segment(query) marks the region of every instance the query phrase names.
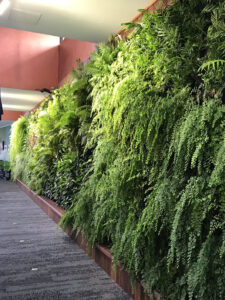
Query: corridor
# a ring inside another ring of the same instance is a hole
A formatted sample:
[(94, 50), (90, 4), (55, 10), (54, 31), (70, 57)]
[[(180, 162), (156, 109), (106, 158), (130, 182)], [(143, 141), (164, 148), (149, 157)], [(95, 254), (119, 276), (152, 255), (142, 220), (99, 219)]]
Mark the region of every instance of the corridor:
[(0, 299), (3, 300), (45, 300), (58, 299), (62, 300), (71, 299), (77, 300), (84, 299), (106, 299), (125, 300), (130, 299), (99, 266), (81, 250), (77, 244), (73, 241), (61, 230), (56, 230), (56, 224), (27, 196), (23, 193), (15, 183), (3, 181), (0, 181)]

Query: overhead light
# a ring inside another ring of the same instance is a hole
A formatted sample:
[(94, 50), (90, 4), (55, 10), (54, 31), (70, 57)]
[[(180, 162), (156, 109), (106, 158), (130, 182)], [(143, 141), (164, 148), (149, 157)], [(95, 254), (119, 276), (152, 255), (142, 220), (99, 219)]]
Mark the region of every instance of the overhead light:
[(10, 1), (8, 0), (1, 0), (0, 3), (0, 15), (3, 15), (7, 9), (8, 9), (10, 5)]
[(27, 90), (16, 89), (8, 88), (1, 88), (1, 98), (3, 110), (8, 110), (13, 111), (11, 110), (20, 111), (28, 111), (32, 109), (32, 108), (43, 100), (47, 94), (48, 93), (43, 93), (39, 91)]

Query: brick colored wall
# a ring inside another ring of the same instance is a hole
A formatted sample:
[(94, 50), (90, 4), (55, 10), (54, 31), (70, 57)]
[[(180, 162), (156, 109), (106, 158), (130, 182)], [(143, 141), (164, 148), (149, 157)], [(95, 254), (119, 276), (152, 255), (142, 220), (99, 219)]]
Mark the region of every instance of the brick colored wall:
[(74, 40), (66, 38), (66, 39), (61, 42), (59, 49), (59, 86), (62, 86), (70, 77), (71, 72), (72, 68), (76, 67), (76, 60), (80, 59), (81, 61), (85, 61), (90, 54), (91, 52), (95, 50), (95, 45), (97, 44), (82, 41)]
[(25, 89), (32, 90), (46, 88), (51, 88), (57, 86), (58, 82), (58, 72), (59, 50), (59, 38), (47, 35), (1, 27), (0, 28), (0, 86), (8, 88)]

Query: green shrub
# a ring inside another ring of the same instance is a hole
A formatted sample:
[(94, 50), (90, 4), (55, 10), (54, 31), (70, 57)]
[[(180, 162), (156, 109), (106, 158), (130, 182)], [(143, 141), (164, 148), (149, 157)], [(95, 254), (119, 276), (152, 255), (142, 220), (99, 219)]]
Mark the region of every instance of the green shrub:
[[(10, 162), (8, 161), (4, 161), (4, 171), (10, 171), (11, 167), (10, 166)], [(1, 167), (0, 166), (0, 168), (1, 168)]]

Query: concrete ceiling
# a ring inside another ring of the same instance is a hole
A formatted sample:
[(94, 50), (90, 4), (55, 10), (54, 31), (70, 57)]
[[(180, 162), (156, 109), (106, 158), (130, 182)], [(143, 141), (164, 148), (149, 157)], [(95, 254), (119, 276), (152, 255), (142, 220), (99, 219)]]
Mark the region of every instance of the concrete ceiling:
[(0, 26), (24, 30), (64, 37), (91, 42), (96, 42), (106, 41), (111, 34), (118, 32), (121, 27), (121, 23), (128, 22), (138, 14), (137, 9), (144, 8), (154, 0), (8, 0), (11, 4), (5, 13), (0, 16)]

